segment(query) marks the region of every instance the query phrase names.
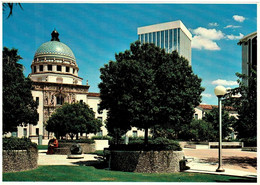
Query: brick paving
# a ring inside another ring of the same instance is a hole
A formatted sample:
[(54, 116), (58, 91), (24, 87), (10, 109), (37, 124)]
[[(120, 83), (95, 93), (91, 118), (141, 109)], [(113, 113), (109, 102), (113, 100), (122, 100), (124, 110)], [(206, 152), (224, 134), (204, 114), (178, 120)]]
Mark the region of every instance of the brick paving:
[[(222, 151), (223, 165), (224, 169), (239, 170), (245, 172), (253, 173), (257, 173), (257, 152), (252, 152), (242, 151), (239, 149), (223, 149)], [(202, 164), (207, 164), (217, 169), (218, 165), (218, 149), (183, 149), (186, 158), (187, 157), (188, 157), (196, 159), (197, 163), (197, 165)], [(196, 168), (196, 164), (193, 164), (193, 168)], [(189, 166), (189, 162), (187, 165)]]

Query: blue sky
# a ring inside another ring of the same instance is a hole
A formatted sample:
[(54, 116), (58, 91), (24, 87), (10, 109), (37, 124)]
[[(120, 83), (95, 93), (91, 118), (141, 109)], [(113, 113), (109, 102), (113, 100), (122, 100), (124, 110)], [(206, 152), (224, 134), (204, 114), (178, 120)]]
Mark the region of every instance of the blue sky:
[(195, 74), (202, 78), (202, 86), (206, 89), (203, 93), (202, 103), (209, 104), (217, 104), (217, 99), (214, 94), (214, 88), (218, 85), (222, 85), (233, 88), (237, 86), (235, 72), (241, 72), (241, 46), (237, 45), (239, 39), (257, 30), (257, 6), (254, 4), (124, 4), (88, 4), (84, 3), (78, 4), (59, 3), (55, 4), (26, 3), (22, 4), (23, 10), (18, 7), (14, 7), (14, 15), (6, 20), (7, 14), (3, 12), (3, 46), (10, 48), (17, 48), (20, 54), (24, 59), (20, 62), (26, 67), (24, 72), (26, 76), (31, 72), (30, 66), (35, 52), (40, 45), (45, 42), (50, 41), (51, 37), (51, 33), (55, 28), (60, 34), (59, 39), (71, 48), (76, 58), (79, 69), (79, 76), (83, 78), (83, 85), (88, 80), (90, 87), (90, 92), (99, 92), (98, 85), (100, 82), (100, 74), (99, 69), (111, 60), (115, 60), (114, 54), (129, 49), (130, 44), (138, 39), (137, 32), (138, 27), (178, 20), (181, 20), (190, 31), (193, 37), (192, 44), (192, 67)]

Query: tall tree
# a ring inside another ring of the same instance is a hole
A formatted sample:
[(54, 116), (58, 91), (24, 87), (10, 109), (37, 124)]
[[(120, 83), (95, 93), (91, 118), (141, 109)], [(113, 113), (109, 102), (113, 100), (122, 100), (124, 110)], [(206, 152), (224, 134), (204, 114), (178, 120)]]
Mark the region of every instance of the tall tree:
[[(226, 99), (224, 103), (227, 105), (231, 105), (231, 106), (235, 107), (238, 112), (238, 118), (233, 127), (237, 133), (237, 137), (243, 141), (247, 142), (247, 140), (251, 140), (251, 144), (255, 144), (256, 146), (257, 130), (257, 76), (256, 65), (254, 66), (250, 66), (250, 72), (251, 72), (250, 76), (243, 74), (237, 73), (235, 74), (239, 77), (238, 82), (240, 87), (235, 89), (230, 93), (230, 97)], [(234, 97), (231, 95), (237, 94), (240, 93), (241, 97)], [(247, 85), (245, 85), (244, 81), (248, 81)]]
[(17, 62), (22, 58), (18, 53), (18, 49), (9, 49), (4, 46), (3, 53), (3, 129), (4, 133), (16, 131), (18, 125), (19, 126), (30, 124), (36, 125), (38, 121), (37, 104), (33, 99), (31, 92), (32, 88), (32, 83), (30, 78), (24, 76), (23, 71), (23, 65)]
[(78, 133), (86, 133), (86, 134), (99, 132), (102, 125), (101, 121), (95, 118), (95, 114), (93, 110), (91, 110), (87, 104), (83, 103), (77, 103), (71, 104), (65, 103), (62, 107), (57, 109), (52, 115), (47, 122), (46, 129), (46, 130), (50, 132), (54, 132), (57, 137), (61, 136), (65, 136), (67, 134), (71, 135), (72, 140), (75, 135), (78, 136)]
[(127, 50), (123, 53), (115, 54), (116, 61), (111, 61), (102, 68), (100, 77), (102, 81), (99, 85), (102, 101), (100, 105), (100, 109), (107, 109), (111, 116), (117, 116), (119, 120), (124, 120), (121, 125), (116, 125), (120, 128), (123, 123), (128, 125), (123, 127), (133, 126), (145, 130), (145, 143), (148, 144), (148, 129), (152, 128), (156, 125), (167, 128), (174, 128), (176, 136), (180, 131), (180, 125), (189, 123), (192, 119), (194, 108), (201, 102), (201, 93), (203, 89), (201, 86), (201, 79), (193, 73), (188, 61), (184, 58), (179, 56), (177, 52), (169, 54), (153, 44), (142, 44), (138, 41), (130, 45), (130, 50)]

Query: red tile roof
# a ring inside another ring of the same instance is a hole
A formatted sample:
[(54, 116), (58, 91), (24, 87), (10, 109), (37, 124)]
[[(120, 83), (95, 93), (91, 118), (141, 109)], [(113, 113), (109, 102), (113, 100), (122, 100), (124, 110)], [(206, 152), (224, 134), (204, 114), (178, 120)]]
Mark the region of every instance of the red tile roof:
[[(218, 108), (218, 106), (216, 105), (211, 105), (201, 104), (197, 107), (204, 109), (205, 110), (212, 110), (214, 108)], [(235, 110), (235, 108), (231, 106), (227, 106), (226, 105), (225, 110), (229, 110), (230, 111)]]
[(100, 93), (96, 93), (90, 92), (89, 91), (88, 96), (93, 97), (100, 97)]

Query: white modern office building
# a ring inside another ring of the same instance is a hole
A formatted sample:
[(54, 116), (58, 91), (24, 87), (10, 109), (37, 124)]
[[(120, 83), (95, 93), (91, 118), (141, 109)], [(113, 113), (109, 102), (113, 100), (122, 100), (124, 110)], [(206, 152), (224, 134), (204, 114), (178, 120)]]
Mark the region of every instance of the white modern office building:
[(192, 35), (182, 22), (179, 20), (177, 21), (163, 23), (152, 25), (137, 28), (138, 36), (138, 40), (142, 43), (153, 43), (157, 46), (161, 48), (165, 49), (166, 52), (170, 53), (175, 50), (182, 56), (186, 58), (189, 62), (191, 66), (191, 45)]
[[(242, 46), (242, 74), (244, 74), (248, 76), (251, 76), (252, 74), (250, 68), (250, 66), (256, 66), (257, 64), (257, 32), (253, 32), (253, 33), (247, 35), (242, 38), (237, 44)], [(243, 80), (243, 82), (247, 85), (248, 85), (248, 81), (247, 80)]]

